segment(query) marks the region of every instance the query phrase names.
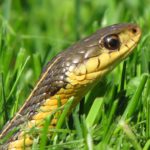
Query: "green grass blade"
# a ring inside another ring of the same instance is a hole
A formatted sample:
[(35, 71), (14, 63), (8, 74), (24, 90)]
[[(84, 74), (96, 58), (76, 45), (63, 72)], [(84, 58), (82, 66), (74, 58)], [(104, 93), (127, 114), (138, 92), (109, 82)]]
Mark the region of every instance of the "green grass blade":
[(45, 150), (45, 148), (48, 138), (47, 140), (47, 136), (49, 128), (50, 121), (52, 120), (52, 116), (51, 116), (47, 118), (46, 117), (43, 129), (41, 135), (40, 146), (40, 150)]
[(64, 109), (59, 119), (58, 120), (56, 127), (56, 129), (60, 129), (66, 118), (66, 117), (70, 110), (73, 103), (74, 99), (72, 96), (64, 106)]
[(79, 138), (81, 138), (79, 139), (83, 138), (82, 128), (81, 127), (79, 119), (79, 116), (76, 111), (75, 113), (74, 111), (73, 115), (74, 125)]
[(126, 119), (131, 117), (135, 110), (137, 106), (140, 95), (141, 97), (142, 92), (144, 89), (144, 87), (148, 78), (148, 75), (146, 74), (145, 73), (142, 77), (140, 84), (138, 88), (135, 92), (134, 96), (133, 97), (129, 103), (123, 115), (123, 118)]
[(7, 104), (6, 100), (4, 86), (5, 88), (4, 83), (3, 73), (1, 73), (1, 78), (2, 82), (1, 80), (2, 84), (2, 96), (3, 106), (4, 112), (5, 116), (4, 114), (5, 118), (4, 116), (5, 120), (3, 121), (7, 121), (9, 117), (8, 117)]
[[(62, 126), (66, 118), (66, 117), (70, 110), (73, 103), (74, 99), (75, 98), (71, 97), (64, 106), (64, 108), (61, 115), (60, 116), (57, 123), (56, 128), (56, 129), (60, 129)], [(54, 133), (52, 137), (52, 140), (53, 138), (55, 142), (57, 139), (57, 134)]]
[(110, 127), (112, 126), (110, 126), (113, 119), (115, 115), (116, 109), (118, 105), (118, 100), (115, 100), (112, 106), (109, 116), (109, 118), (108, 118), (106, 127), (103, 129), (105, 129), (104, 134), (104, 138), (107, 133), (109, 128)]
[(122, 129), (125, 133), (127, 136), (129, 140), (132, 144), (135, 149), (136, 150), (142, 150), (142, 149), (136, 138), (135, 134), (133, 133), (131, 129), (128, 125), (128, 124), (125, 123), (125, 121), (121, 120), (120, 123), (119, 123)]
[(18, 83), (24, 69), (26, 65), (30, 58), (30, 56), (28, 56), (25, 62), (21, 68), (20, 68), (16, 81), (15, 81), (13, 86), (7, 98), (7, 102), (8, 101), (15, 89)]
[(149, 150), (150, 146), (150, 138), (146, 143), (143, 148), (143, 150)]
[(103, 104), (104, 100), (103, 102), (103, 98), (96, 98), (94, 101), (90, 110), (87, 117), (86, 118), (86, 123), (87, 123), (89, 127), (93, 125), (94, 125), (95, 121), (96, 123), (97, 118), (100, 118), (101, 116), (101, 111)]

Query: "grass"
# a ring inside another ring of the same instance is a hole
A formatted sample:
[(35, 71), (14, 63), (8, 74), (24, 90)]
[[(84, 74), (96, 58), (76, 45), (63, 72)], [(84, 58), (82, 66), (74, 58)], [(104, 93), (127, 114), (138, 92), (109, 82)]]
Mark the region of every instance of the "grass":
[[(79, 39), (91, 34), (99, 28), (108, 25), (121, 22), (133, 22), (139, 24), (143, 32), (142, 38), (138, 46), (133, 53), (125, 62), (121, 64), (91, 91), (86, 95), (84, 100), (73, 110), (72, 116), (69, 120), (62, 115), (56, 129), (47, 129), (50, 118), (46, 120), (44, 129), (40, 131), (33, 130), (31, 134), (35, 137), (32, 149), (87, 149), (91, 150), (96, 149), (121, 149), (126, 150), (131, 149), (142, 150), (146, 150), (150, 149), (150, 64), (150, 29), (149, 21), (150, 19), (150, 6), (146, 0), (141, 1), (139, 0), (125, 1), (109, 0), (101, 1), (97, 0), (93, 1), (87, 0), (83, 1), (77, 0), (72, 1), (68, 0), (60, 1), (62, 0), (51, 0), (39, 1), (35, 0), (29, 1), (17, 1), (5, 0), (0, 3), (0, 129), (15, 114), (22, 105), (37, 81), (44, 65), (53, 57), (58, 53)], [(49, 135), (50, 132), (54, 133), (51, 139)], [(36, 136), (37, 132), (41, 132), (41, 136)], [(66, 108), (66, 112), (69, 107), (69, 103)]]

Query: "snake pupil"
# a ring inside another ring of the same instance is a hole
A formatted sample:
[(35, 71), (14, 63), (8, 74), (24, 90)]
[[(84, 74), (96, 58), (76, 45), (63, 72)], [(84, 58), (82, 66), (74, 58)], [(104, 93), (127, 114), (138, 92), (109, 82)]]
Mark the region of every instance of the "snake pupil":
[(120, 45), (120, 41), (118, 36), (116, 35), (106, 35), (108, 36), (104, 37), (104, 42), (103, 40), (104, 44), (104, 47), (110, 50), (112, 50), (119, 49)]

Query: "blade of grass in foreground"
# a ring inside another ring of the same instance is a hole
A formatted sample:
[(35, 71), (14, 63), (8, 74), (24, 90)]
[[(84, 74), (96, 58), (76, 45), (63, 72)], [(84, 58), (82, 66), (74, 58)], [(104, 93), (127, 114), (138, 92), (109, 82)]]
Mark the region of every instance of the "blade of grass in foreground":
[(106, 135), (107, 135), (108, 131), (111, 126), (111, 123), (114, 117), (115, 117), (115, 113), (118, 105), (118, 100), (115, 100), (111, 108), (111, 109), (107, 123), (105, 128), (104, 129), (104, 139)]
[(64, 109), (57, 123), (56, 128), (56, 129), (60, 129), (62, 125), (63, 124), (66, 117), (69, 111), (70, 110), (74, 100), (74, 97), (71, 97), (66, 104), (65, 103)]
[(149, 150), (150, 146), (150, 140), (148, 140), (145, 145), (143, 149), (144, 150)]
[(90, 128), (93, 124), (94, 126), (94, 122), (95, 123), (97, 119), (101, 117), (101, 111), (103, 104), (104, 101), (103, 98), (96, 98), (93, 103), (88, 115), (86, 119), (86, 122)]
[(146, 116), (146, 136), (148, 140), (150, 137), (150, 78), (149, 76), (147, 83), (147, 87), (145, 91), (144, 100), (146, 111), (145, 110)]
[(8, 97), (7, 98), (8, 101), (16, 87), (18, 82), (25, 67), (30, 58), (30, 56), (28, 56), (26, 60), (23, 65), (22, 67), (21, 65), (21, 67), (18, 74), (16, 81), (15, 81), (13, 86), (10, 92)]
[(141, 146), (140, 145), (137, 140), (136, 136), (132, 131), (128, 124), (125, 123), (125, 121), (121, 120), (119, 124), (121, 128), (125, 133), (127, 137), (131, 143), (132, 145), (135, 149), (136, 150), (142, 150)]
[[(65, 120), (68, 113), (69, 113), (69, 109), (70, 110), (73, 103), (74, 99), (72, 96), (64, 106), (64, 109), (59, 119), (58, 120), (56, 127), (56, 129), (60, 129), (62, 126)], [(56, 136), (55, 132), (52, 137), (53, 140)]]
[(80, 121), (79, 118), (79, 114), (78, 113), (80, 112), (76, 111), (78, 109), (76, 108), (74, 113), (73, 114), (74, 125), (78, 136), (80, 140), (81, 139), (83, 138), (83, 134)]
[(144, 89), (144, 87), (148, 78), (148, 74), (144, 74), (142, 77), (141, 81), (138, 88), (137, 89), (133, 97), (129, 103), (122, 117), (125, 119), (130, 118), (134, 112), (137, 106), (138, 102), (139, 99), (142, 94), (142, 92)]
[(50, 121), (52, 120), (52, 116), (49, 116), (49, 117), (45, 119), (45, 123), (43, 128), (42, 129), (42, 133), (40, 143), (40, 150), (44, 150), (44, 149), (46, 145), (47, 139), (47, 135), (49, 127)]
[(4, 83), (3, 73), (1, 73), (2, 87), (2, 98), (3, 104), (3, 108), (5, 115), (4, 114), (5, 118), (4, 122), (8, 120), (9, 117), (8, 116), (7, 105), (6, 100), (4, 86), (5, 88)]

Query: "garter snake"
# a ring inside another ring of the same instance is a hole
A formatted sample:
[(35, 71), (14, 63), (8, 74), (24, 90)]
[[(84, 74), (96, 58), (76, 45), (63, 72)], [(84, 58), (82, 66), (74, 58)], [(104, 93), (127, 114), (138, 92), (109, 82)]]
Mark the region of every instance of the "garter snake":
[[(74, 98), (73, 107), (82, 99), (89, 89), (95, 85), (105, 74), (109, 72), (124, 59), (131, 53), (137, 44), (140, 38), (141, 34), (141, 30), (137, 25), (133, 24), (128, 24), (118, 24), (106, 27), (97, 31), (97, 32), (90, 36), (78, 42), (64, 51), (59, 54), (55, 57), (48, 63), (35, 87), (24, 104), (12, 120), (5, 126), (0, 135), (0, 140), (4, 137), (12, 130), (16, 127), (20, 127), (10, 138), (9, 140), (4, 143), (0, 145), (0, 150), (6, 149), (13, 150), (21, 150), (24, 146), (30, 149), (33, 142), (33, 138), (28, 135), (24, 138), (24, 129), (31, 128), (34, 126), (38, 126), (38, 123), (45, 119), (49, 115), (58, 108), (58, 95), (60, 98), (61, 104), (64, 106), (68, 99), (73, 96)], [(54, 127), (57, 122), (57, 118), (53, 118), (50, 125)]]

